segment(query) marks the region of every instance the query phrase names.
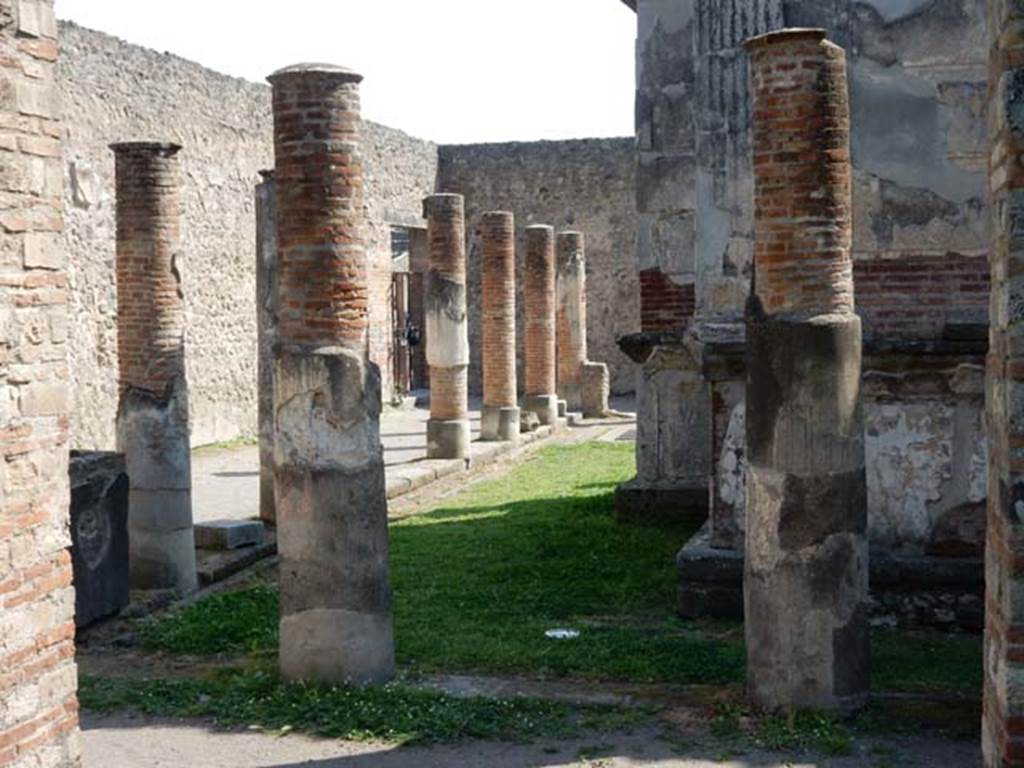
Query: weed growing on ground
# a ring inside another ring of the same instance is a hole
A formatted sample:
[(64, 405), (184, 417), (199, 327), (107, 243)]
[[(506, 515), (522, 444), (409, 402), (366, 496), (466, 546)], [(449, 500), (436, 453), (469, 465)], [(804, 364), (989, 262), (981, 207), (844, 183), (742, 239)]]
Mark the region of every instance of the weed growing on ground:
[(280, 734), (294, 730), (320, 736), (353, 740), (381, 740), (402, 744), (444, 743), (465, 739), (527, 741), (542, 738), (569, 738), (586, 732), (587, 717), (608, 718), (613, 707), (573, 708), (563, 703), (525, 698), (502, 699), (453, 697), (444, 693), (414, 689), (398, 684), (368, 688), (303, 684), (282, 684), (272, 672), (252, 669), (221, 672), (209, 679), (176, 678), (172, 679), (103, 678), (82, 677), (79, 695), (83, 708), (96, 712), (126, 710), (157, 717), (209, 717), (223, 727), (253, 727)]

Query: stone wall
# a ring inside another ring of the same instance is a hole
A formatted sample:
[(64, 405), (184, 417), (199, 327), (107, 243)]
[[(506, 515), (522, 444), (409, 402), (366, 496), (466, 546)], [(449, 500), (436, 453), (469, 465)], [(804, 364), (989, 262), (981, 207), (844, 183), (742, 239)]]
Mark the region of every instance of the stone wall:
[(616, 346), (617, 337), (635, 330), (640, 326), (638, 277), (631, 258), (636, 228), (634, 197), (636, 173), (633, 139), (595, 139), (570, 141), (441, 146), (438, 191), (461, 193), (466, 197), (467, 236), (469, 240), (468, 263), (469, 328), (471, 353), (470, 390), (479, 392), (482, 386), (480, 360), (480, 244), (475, 232), (481, 214), (490, 210), (506, 210), (515, 213), (517, 266), (519, 381), (522, 386), (523, 314), (522, 285), (526, 226), (533, 224), (550, 224), (558, 231), (572, 228), (583, 232), (586, 239), (588, 343), (589, 358), (609, 364), (612, 392), (633, 392), (635, 385), (635, 366)]
[[(67, 129), (65, 147), (66, 243), (71, 263), (71, 368), (76, 400), (72, 421), (73, 441), (77, 447), (112, 448), (117, 391), (116, 299), (114, 281), (113, 155), (107, 144), (130, 139), (158, 139), (183, 144), (183, 279), (187, 316), (187, 357), (193, 444), (199, 444), (256, 434), (255, 188), (259, 170), (273, 166), (270, 87), (224, 76), (177, 57), (145, 49), (70, 23), (60, 24), (62, 55), (59, 72)], [(435, 188), (437, 147), (389, 128), (369, 123), (365, 127), (366, 200), (371, 276), (371, 356), (381, 367), (386, 392), (390, 387), (390, 225), (420, 222), (421, 199)]]
[(74, 595), (68, 533), (69, 497), (68, 464), (68, 295), (67, 254), (60, 237), (62, 222), (59, 95), (55, 83), (57, 33), (51, 0), (0, 0), (0, 72), (5, 85), (0, 96), (0, 351), (0, 757), (0, 765), (41, 768), (71, 768), (78, 765), (76, 670), (74, 659)]

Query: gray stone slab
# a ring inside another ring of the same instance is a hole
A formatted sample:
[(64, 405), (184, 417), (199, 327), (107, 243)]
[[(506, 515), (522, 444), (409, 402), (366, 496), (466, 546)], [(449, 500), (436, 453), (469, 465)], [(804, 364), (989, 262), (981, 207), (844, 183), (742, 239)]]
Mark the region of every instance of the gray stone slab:
[(233, 550), (262, 543), (264, 532), (263, 522), (252, 520), (244, 521), (224, 519), (197, 524), (195, 528), (195, 540), (197, 548), (215, 550)]

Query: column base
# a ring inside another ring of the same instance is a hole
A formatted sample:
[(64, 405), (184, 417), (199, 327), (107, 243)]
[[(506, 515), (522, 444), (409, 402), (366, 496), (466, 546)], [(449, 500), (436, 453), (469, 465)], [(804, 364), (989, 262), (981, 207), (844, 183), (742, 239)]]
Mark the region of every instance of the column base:
[(427, 423), (427, 457), (433, 459), (463, 459), (469, 457), (471, 437), (469, 421), (465, 419), (451, 420), (442, 420), (430, 419)]
[(389, 614), (363, 613), (341, 609), (312, 609), (281, 617), (280, 625), (279, 666), (282, 678), (289, 681), (311, 681), (344, 684), (365, 685), (386, 683), (395, 676), (395, 667), (392, 618)]
[(697, 480), (689, 484), (665, 485), (652, 484), (637, 478), (617, 486), (615, 493), (615, 506), (616, 518), (619, 522), (636, 523), (688, 522), (696, 524), (702, 523), (707, 519), (709, 510), (709, 493), (706, 481)]
[(610, 375), (606, 364), (587, 361), (583, 366), (581, 372), (580, 397), (582, 411), (585, 418), (600, 418), (605, 416), (609, 413)]
[(142, 489), (131, 489), (129, 493), (129, 517), (130, 577), (132, 589), (141, 590), (173, 590), (183, 594), (195, 591), (198, 587), (196, 564), (194, 531), (191, 518), (190, 491), (154, 491)]
[(542, 394), (540, 395), (525, 395), (523, 402), (523, 410), (534, 413), (537, 417), (541, 425), (556, 426), (558, 421), (559, 413), (559, 408), (557, 395), (551, 394)]
[(558, 394), (560, 402), (564, 402), (567, 412), (583, 412), (582, 388), (579, 382), (568, 383), (560, 384), (558, 388)]
[(484, 406), (482, 411), (481, 424), (481, 440), (488, 441), (497, 441), (514, 442), (518, 440), (520, 433), (520, 420), (521, 412), (519, 408), (515, 406), (508, 407), (492, 406)]

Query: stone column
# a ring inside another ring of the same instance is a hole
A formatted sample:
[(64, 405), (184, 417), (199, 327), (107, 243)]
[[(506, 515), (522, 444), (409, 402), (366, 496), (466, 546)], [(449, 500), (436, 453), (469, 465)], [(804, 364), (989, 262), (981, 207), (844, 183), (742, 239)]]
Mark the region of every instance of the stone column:
[(581, 411), (583, 402), (581, 387), (582, 369), (587, 360), (585, 270), (584, 234), (580, 232), (569, 231), (558, 233), (556, 240), (556, 323), (557, 395), (566, 402), (569, 411)]
[(118, 450), (125, 454), (130, 482), (129, 532), (132, 586), (137, 589), (174, 589), (187, 592), (197, 587), (193, 523), (192, 519), (188, 392), (185, 370), (185, 311), (181, 277), (181, 216), (180, 174), (176, 144), (136, 142), (111, 145), (115, 155), (116, 189), (116, 260), (118, 308), (118, 344), (120, 393), (116, 426)]
[(469, 354), (466, 308), (466, 271), (464, 198), (455, 194), (435, 194), (424, 199), (424, 216), (427, 220), (430, 258), (425, 289), (425, 326), (427, 349), (427, 362), (430, 367), (430, 418), (427, 425), (427, 458), (459, 459), (469, 456), (470, 432), (468, 413), (468, 376)]
[(273, 479), (273, 441), (274, 429), (273, 406), (273, 346), (276, 338), (278, 290), (277, 281), (277, 216), (275, 188), (272, 169), (260, 172), (264, 180), (256, 186), (255, 199), (256, 221), (256, 295), (257, 317), (258, 391), (258, 432), (260, 467), (259, 511), (260, 519), (272, 526), (276, 522)]
[(553, 228), (546, 225), (533, 225), (526, 229), (526, 257), (524, 287), (526, 326), (525, 341), (525, 396), (523, 406), (526, 411), (535, 413), (542, 425), (556, 425), (558, 418), (558, 398), (556, 391), (555, 237)]
[(0, 220), (2, 243), (0, 292), (0, 582), (0, 764), (14, 768), (73, 768), (80, 765), (74, 614), (75, 604), (68, 524), (69, 512), (68, 441), (73, 392), (68, 371), (70, 311), (67, 248), (63, 235), (62, 123), (57, 72), (58, 30), (51, 0), (23, 0), (0, 3), (0, 117), (4, 126)]
[(325, 65), (299, 65), (280, 70), (268, 78), (273, 87), (276, 192), (278, 205), (279, 269), (278, 343), (273, 370), (275, 491), (280, 559), (280, 669), (284, 679), (363, 683), (386, 681), (394, 675), (394, 650), (388, 566), (387, 506), (380, 429), (381, 388), (379, 368), (368, 357), (368, 281), (358, 85), (362, 77), (347, 69)]
[(1024, 273), (1024, 5), (1006, 0), (989, 0), (989, 28), (992, 45), (990, 75), (990, 190), (993, 213), (993, 240), (991, 252), (991, 313), (988, 363), (987, 424), (989, 439), (988, 506), (986, 537), (986, 613), (984, 651), (984, 696), (982, 738), (984, 765), (989, 768), (1024, 765), (1024, 658), (1022, 579), (1024, 575), (1024, 518), (1019, 511), (1024, 500), (1024, 461), (1020, 458), (1024, 437), (1024, 317), (1020, 275)]
[(755, 288), (748, 305), (747, 453), (748, 457), (744, 592), (749, 692), (755, 704), (768, 710), (810, 708), (849, 711), (866, 704), (869, 683), (868, 572), (864, 430), (859, 391), (861, 374), (861, 323), (854, 310), (851, 246), (851, 179), (849, 145), (849, 107), (844, 50), (826, 40), (824, 29), (792, 29), (752, 38), (744, 45), (750, 54), (753, 101), (753, 153), (755, 173)]
[(485, 212), (481, 218), (480, 231), (482, 258), (481, 276), (482, 358), (484, 401), (480, 436), (484, 440), (516, 441), (520, 433), (520, 411), (517, 404), (516, 343), (515, 231), (513, 214), (508, 212)]

